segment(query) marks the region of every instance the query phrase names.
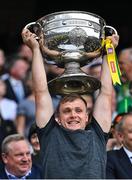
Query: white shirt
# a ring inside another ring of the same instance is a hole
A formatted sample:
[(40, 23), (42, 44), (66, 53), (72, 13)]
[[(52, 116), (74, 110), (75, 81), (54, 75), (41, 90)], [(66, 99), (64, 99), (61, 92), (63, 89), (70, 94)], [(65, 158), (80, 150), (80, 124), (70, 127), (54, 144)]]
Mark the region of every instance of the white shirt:
[(10, 180), (15, 179), (21, 179), (26, 180), (26, 177), (30, 175), (31, 171), (30, 169), (26, 174), (26, 175), (23, 176), (19, 178), (12, 174), (7, 171), (7, 169), (5, 169), (5, 171), (7, 175)]
[(1, 115), (4, 120), (15, 120), (16, 119), (17, 109), (17, 105), (15, 101), (5, 98), (4, 98), (0, 100), (0, 111)]
[(10, 79), (10, 83), (11, 83), (14, 91), (19, 100), (19, 101), (23, 99), (24, 97), (24, 90), (23, 85), (21, 80), (17, 80), (11, 77)]

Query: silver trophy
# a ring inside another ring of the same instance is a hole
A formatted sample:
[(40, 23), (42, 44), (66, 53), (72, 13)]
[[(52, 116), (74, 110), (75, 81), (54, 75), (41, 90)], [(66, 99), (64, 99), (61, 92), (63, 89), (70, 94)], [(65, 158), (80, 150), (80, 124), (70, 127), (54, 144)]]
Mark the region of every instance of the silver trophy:
[(30, 29), (36, 34), (38, 39), (40, 38), (40, 35), (43, 35), (43, 45), (41, 45), (41, 50), (44, 56), (44, 58), (47, 63), (56, 65), (65, 69), (64, 73), (48, 82), (50, 93), (58, 94), (62, 95), (72, 93), (76, 93), (83, 94), (90, 93), (100, 88), (101, 84), (99, 80), (96, 78), (83, 72), (81, 69), (81, 67), (88, 64), (93, 61), (102, 54), (103, 47), (102, 42), (106, 37), (106, 30), (113, 34), (118, 32), (111, 26), (107, 26), (105, 20), (101, 17), (95, 14), (87, 12), (81, 11), (61, 11), (59, 12), (51, 13), (39, 19), (35, 22), (31, 22), (24, 27)]

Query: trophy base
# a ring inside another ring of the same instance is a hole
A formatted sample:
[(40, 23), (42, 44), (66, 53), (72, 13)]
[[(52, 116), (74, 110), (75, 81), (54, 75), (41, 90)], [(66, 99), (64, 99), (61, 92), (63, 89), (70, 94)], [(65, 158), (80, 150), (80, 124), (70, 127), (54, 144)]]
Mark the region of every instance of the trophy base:
[(85, 74), (71, 74), (67, 75), (64, 74), (48, 82), (49, 89), (51, 94), (65, 95), (73, 93), (83, 94), (92, 93), (101, 87), (101, 82), (97, 79), (92, 76)]

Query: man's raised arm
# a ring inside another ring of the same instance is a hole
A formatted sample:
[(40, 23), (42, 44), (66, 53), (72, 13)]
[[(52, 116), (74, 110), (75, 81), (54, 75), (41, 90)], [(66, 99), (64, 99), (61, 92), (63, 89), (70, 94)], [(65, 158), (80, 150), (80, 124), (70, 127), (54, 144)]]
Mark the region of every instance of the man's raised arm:
[[(101, 87), (99, 95), (96, 100), (94, 108), (93, 115), (101, 127), (104, 132), (109, 132), (111, 126), (112, 118), (112, 102), (112, 94), (113, 88), (112, 81), (109, 68), (107, 63), (107, 59), (106, 54), (103, 58), (103, 61), (101, 75)], [(118, 45), (119, 37), (118, 35), (113, 35), (109, 37), (108, 37), (111, 41), (115, 48)]]
[(23, 42), (30, 47), (33, 53), (32, 69), (33, 85), (33, 89), (35, 94), (36, 112), (36, 120), (37, 126), (41, 128), (46, 126), (45, 125), (47, 124), (51, 117), (54, 111), (53, 108), (52, 100), (48, 90), (48, 88), (46, 74), (44, 66), (43, 59), (40, 49), (38, 41), (36, 40), (36, 36), (33, 32), (32, 34), (28, 29), (23, 29), (22, 34)]

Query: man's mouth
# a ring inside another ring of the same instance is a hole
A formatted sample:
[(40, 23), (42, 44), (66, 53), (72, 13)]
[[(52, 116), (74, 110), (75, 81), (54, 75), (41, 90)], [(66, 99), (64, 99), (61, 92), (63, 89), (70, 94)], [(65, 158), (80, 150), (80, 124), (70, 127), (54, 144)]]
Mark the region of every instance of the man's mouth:
[(73, 120), (66, 122), (70, 125), (75, 124), (79, 124), (80, 122), (76, 120)]

